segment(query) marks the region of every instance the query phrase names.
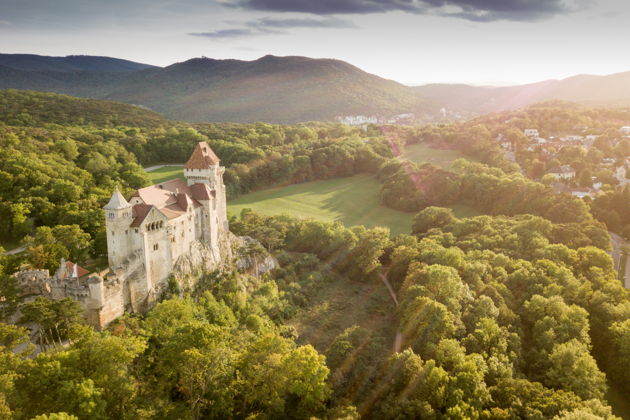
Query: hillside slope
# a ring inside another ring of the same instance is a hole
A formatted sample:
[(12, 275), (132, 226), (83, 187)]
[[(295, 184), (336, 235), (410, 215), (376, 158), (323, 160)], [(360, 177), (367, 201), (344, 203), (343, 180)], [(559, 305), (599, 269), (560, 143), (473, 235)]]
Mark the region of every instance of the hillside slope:
[(44, 124), (54, 124), (66, 126), (85, 126), (110, 127), (124, 126), (141, 127), (154, 127), (171, 125), (175, 123), (165, 119), (158, 113), (136, 106), (117, 102), (86, 99), (51, 93), (33, 91), (9, 90), (0, 91), (0, 121), (10, 125), (25, 126), (40, 126)]

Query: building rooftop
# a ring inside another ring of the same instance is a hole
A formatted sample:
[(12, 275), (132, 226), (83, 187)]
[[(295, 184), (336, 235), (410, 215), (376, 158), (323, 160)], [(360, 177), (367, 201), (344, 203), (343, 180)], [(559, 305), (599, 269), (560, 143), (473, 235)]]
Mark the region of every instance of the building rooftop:
[(113, 194), (109, 201), (104, 207), (105, 210), (117, 210), (131, 207), (130, 205), (118, 189), (118, 187), (116, 187)]
[(170, 220), (188, 212), (188, 208), (196, 208), (201, 206), (200, 201), (206, 201), (216, 197), (216, 191), (212, 190), (207, 184), (194, 184), (190, 187), (183, 179), (174, 179), (163, 183), (143, 188), (136, 191), (133, 196), (141, 199), (144, 202), (133, 206), (134, 219), (130, 227), (138, 227), (147, 216), (153, 206)]
[[(71, 278), (81, 278), (91, 273), (86, 269), (82, 267), (77, 264), (70, 261), (65, 261), (65, 267), (67, 268), (67, 272), (71, 273)], [(66, 275), (66, 271), (62, 270), (61, 273), (61, 279), (65, 279)]]
[(195, 148), (190, 158), (183, 167), (189, 169), (206, 169), (210, 166), (219, 164), (220, 160), (212, 150), (209, 145), (205, 142), (199, 142)]

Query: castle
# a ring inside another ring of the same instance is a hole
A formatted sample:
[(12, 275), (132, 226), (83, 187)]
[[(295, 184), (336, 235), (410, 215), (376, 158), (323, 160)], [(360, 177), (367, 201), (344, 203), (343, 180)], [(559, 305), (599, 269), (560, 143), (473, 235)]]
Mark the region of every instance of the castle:
[(169, 275), (181, 265), (183, 272), (190, 271), (191, 259), (203, 265), (205, 269), (217, 268), (230, 254), (225, 185), (223, 181), (224, 168), (219, 165), (220, 161), (206, 142), (199, 142), (196, 146), (190, 158), (184, 166), (184, 179), (176, 179), (137, 190), (128, 201), (116, 188), (108, 203), (103, 208), (105, 213), (108, 257), (108, 269), (99, 273), (88, 274), (81, 272), (76, 264), (63, 261), (57, 273), (51, 278), (42, 270), (32, 270), (15, 273), (24, 290), (30, 290), (54, 298), (72, 297), (82, 303), (87, 321), (100, 329), (125, 312), (143, 312), (152, 307), (168, 285)]

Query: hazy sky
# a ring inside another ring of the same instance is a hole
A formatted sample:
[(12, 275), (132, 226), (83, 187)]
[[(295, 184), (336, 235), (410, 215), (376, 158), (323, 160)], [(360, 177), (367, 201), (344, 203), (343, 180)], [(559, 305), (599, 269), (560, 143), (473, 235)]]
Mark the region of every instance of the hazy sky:
[(0, 52), (54, 55), (84, 54), (113, 56), (162, 66), (195, 57), (254, 59), (267, 54), (338, 58), (349, 62), (369, 72), (407, 84), (442, 82), (460, 82), (478, 84), (500, 84), (523, 83), (584, 73), (601, 74), (630, 71), (630, 1), (626, 0), (171, 0), (0, 0)]

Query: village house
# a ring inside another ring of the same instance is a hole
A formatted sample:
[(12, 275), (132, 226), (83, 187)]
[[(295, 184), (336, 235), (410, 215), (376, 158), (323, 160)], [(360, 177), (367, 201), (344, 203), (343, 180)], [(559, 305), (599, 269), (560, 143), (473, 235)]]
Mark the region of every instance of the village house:
[(539, 137), (539, 132), (537, 129), (533, 129), (529, 128), (531, 129), (524, 129), (523, 131), (524, 135), (528, 137), (533, 138)]
[(569, 180), (575, 178), (576, 174), (575, 170), (569, 165), (562, 165), (551, 170), (547, 173), (552, 176), (557, 180)]

